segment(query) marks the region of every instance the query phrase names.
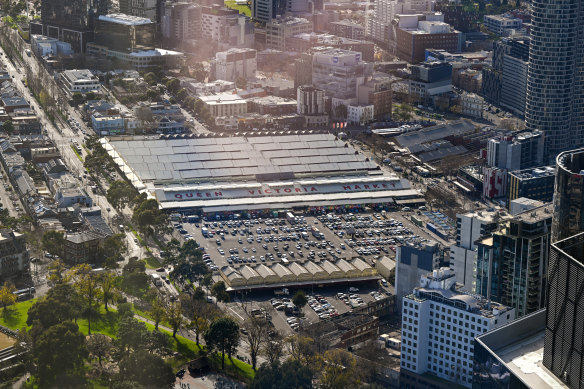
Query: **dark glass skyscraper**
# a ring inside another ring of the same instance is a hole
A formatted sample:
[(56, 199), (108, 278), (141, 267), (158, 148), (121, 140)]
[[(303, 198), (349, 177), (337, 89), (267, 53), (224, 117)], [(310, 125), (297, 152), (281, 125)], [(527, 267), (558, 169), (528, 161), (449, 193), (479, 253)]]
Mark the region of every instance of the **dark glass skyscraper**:
[(545, 149), (547, 158), (552, 159), (560, 152), (584, 144), (584, 0), (531, 0), (532, 20), (531, 39), (527, 80), (526, 108), (525, 115), (527, 127), (532, 130), (542, 130), (545, 134)]
[(70, 43), (76, 52), (85, 51), (86, 43), (93, 40), (93, 21), (99, 15), (107, 13), (109, 2), (108, 0), (43, 0), (41, 3), (41, 23), (35, 22), (35, 27), (31, 27), (33, 33), (43, 34)]
[(554, 214), (552, 226), (552, 242), (558, 241), (584, 231), (584, 149), (579, 149), (561, 153), (556, 160), (556, 171), (554, 195)]
[(548, 278), (548, 300), (543, 359), (543, 364), (572, 389), (584, 389), (584, 236), (584, 232), (554, 243), (551, 248)]

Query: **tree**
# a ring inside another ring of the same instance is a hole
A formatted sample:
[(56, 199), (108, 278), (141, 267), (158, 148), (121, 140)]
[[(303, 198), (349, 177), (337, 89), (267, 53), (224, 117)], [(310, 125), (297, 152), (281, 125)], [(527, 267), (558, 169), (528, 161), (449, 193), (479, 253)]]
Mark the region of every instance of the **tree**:
[(393, 114), (397, 120), (402, 121), (410, 121), (413, 116), (413, 109), (410, 105), (403, 103), (405, 104), (399, 104), (395, 110)]
[(279, 361), (282, 356), (283, 348), (284, 344), (284, 340), (281, 334), (277, 331), (271, 331), (268, 335), (264, 340), (264, 344), (262, 349), (262, 353), (267, 359), (270, 364)]
[(150, 280), (148, 275), (143, 272), (139, 272), (135, 272), (127, 273), (122, 276), (121, 288), (124, 292), (129, 294), (133, 296), (142, 297), (148, 290), (150, 284)]
[(128, 302), (126, 302), (118, 305), (118, 316), (119, 320), (121, 320), (127, 318), (133, 318), (134, 316), (133, 308), (133, 304)]
[(94, 313), (96, 313), (99, 306), (99, 301), (101, 297), (100, 282), (99, 274), (95, 273), (88, 264), (81, 264), (83, 265), (78, 265), (71, 269), (69, 276), (73, 280), (73, 284), (79, 295), (83, 308), (83, 312), (87, 318), (88, 322), (88, 334), (91, 335), (91, 320)]
[(7, 120), (3, 122), (2, 127), (3, 131), (10, 135), (14, 132), (14, 126), (12, 121), (11, 120)]
[(161, 356), (166, 356), (170, 355), (172, 350), (169, 338), (167, 334), (163, 332), (157, 331), (149, 332), (146, 338), (146, 349), (151, 353)]
[(210, 273), (208, 273), (204, 275), (201, 281), (201, 285), (202, 285), (205, 287), (206, 291), (209, 291), (209, 287), (210, 287), (213, 281), (212, 274)]
[(131, 316), (129, 316), (124, 318), (119, 322), (116, 337), (116, 344), (121, 357), (120, 359), (129, 354), (138, 350), (146, 348), (145, 347), (148, 335), (148, 331), (145, 323), (137, 320)]
[(101, 274), (99, 278), (100, 278), (99, 282), (101, 287), (101, 294), (104, 305), (106, 312), (108, 311), (108, 303), (116, 297), (117, 293), (117, 289), (115, 281), (115, 277), (113, 273), (107, 272)]
[(84, 99), (83, 94), (79, 92), (76, 92), (72, 94), (73, 103), (76, 105), (80, 104)]
[(150, 353), (145, 350), (140, 350), (124, 357), (120, 362), (119, 366), (121, 375), (126, 379), (137, 382), (144, 387), (167, 388), (171, 388), (174, 384), (175, 376), (170, 365), (165, 362), (160, 356)]
[(155, 73), (151, 72), (144, 74), (144, 80), (150, 85), (154, 85), (158, 83), (158, 78)]
[(7, 307), (15, 303), (18, 297), (14, 293), (16, 290), (15, 285), (10, 282), (5, 282), (0, 289), (0, 303), (3, 308), (3, 312), (5, 312)]
[(194, 318), (189, 325), (189, 328), (193, 330), (195, 332), (196, 342), (199, 347), (201, 347), (199, 341), (200, 335), (205, 333), (205, 332), (209, 327), (209, 325), (208, 321), (204, 318), (199, 316)]
[(137, 225), (138, 229), (148, 235), (152, 236), (164, 230), (168, 222), (168, 216), (159, 209), (158, 202), (154, 199), (148, 199), (141, 202), (135, 207), (132, 219)]
[(229, 294), (227, 293), (225, 283), (222, 281), (218, 281), (212, 286), (211, 290), (211, 294), (216, 297), (218, 301), (222, 301), (226, 302), (229, 301)]
[(127, 251), (127, 247), (125, 243), (126, 236), (123, 234), (115, 234), (107, 237), (100, 245), (99, 249), (100, 255), (104, 260), (105, 266), (108, 268), (118, 268), (118, 262), (123, 261), (123, 256)]
[(177, 257), (179, 254), (181, 246), (180, 242), (175, 238), (174, 237), (170, 239), (170, 240), (166, 245), (164, 250), (166, 251), (166, 260), (168, 260)]
[(146, 269), (146, 265), (144, 260), (140, 260), (136, 257), (131, 257), (128, 261), (128, 262), (124, 267), (122, 273), (124, 275), (125, 275), (138, 272), (139, 273), (144, 273)]
[(149, 100), (154, 102), (160, 100), (160, 94), (158, 91), (154, 90), (149, 90), (146, 94), (146, 95)]
[(333, 349), (325, 352), (323, 358), (323, 362), (321, 372), (320, 384), (323, 389), (334, 389), (357, 388), (359, 384), (359, 375), (356, 366), (356, 361), (352, 354), (344, 350), (338, 349)]
[(33, 346), (32, 358), (37, 370), (40, 387), (53, 387), (53, 383), (57, 380), (62, 379), (68, 376), (77, 376), (88, 354), (85, 345), (85, 338), (76, 324), (70, 321), (66, 321), (50, 327), (39, 335)]
[(186, 89), (183, 88), (179, 90), (176, 95), (177, 99), (182, 102), (182, 100), (183, 102), (188, 95), (188, 91), (187, 93)]
[(256, 371), (257, 357), (258, 355), (267, 335), (268, 335), (269, 323), (263, 318), (257, 318), (253, 317), (243, 322), (243, 328), (247, 330), (247, 333), (245, 337), (245, 340), (248, 345), (248, 349), (250, 353), (252, 364), (252, 368)]
[(50, 230), (45, 232), (41, 240), (42, 244), (44, 250), (54, 255), (62, 255), (65, 240), (64, 233), (60, 231)]
[(107, 192), (106, 197), (108, 201), (115, 209), (119, 210), (123, 209), (127, 205), (131, 205), (133, 199), (136, 197), (137, 193), (134, 187), (126, 181), (122, 180), (117, 180), (111, 184)]
[(77, 318), (81, 309), (81, 302), (78, 294), (71, 284), (65, 283), (59, 283), (49, 290), (46, 295), (42, 297), (38, 300), (29, 308), (27, 318), (27, 325), (31, 326), (35, 322), (39, 323), (45, 329), (62, 322), (72, 320)]
[(290, 357), (293, 360), (295, 360), (307, 366), (313, 365), (315, 360), (316, 354), (314, 343), (314, 339), (309, 337), (305, 337), (300, 335), (291, 335), (285, 339)]
[(166, 314), (166, 318), (171, 327), (173, 331), (172, 337), (176, 338), (176, 333), (181, 327), (184, 323), (184, 319), (181, 308), (179, 303), (172, 303), (167, 310)]
[(230, 360), (232, 354), (236, 349), (239, 343), (239, 326), (232, 318), (226, 317), (222, 317), (212, 322), (208, 330), (205, 332), (204, 337), (207, 347), (211, 350), (218, 350), (222, 355), (222, 369), (224, 369), (225, 363), (225, 353), (227, 353)]
[(300, 290), (301, 291), (296, 292), (292, 300), (293, 303), (297, 308), (301, 310), (308, 302), (308, 300), (304, 292)]
[(159, 324), (165, 316), (166, 315), (165, 308), (165, 307), (162, 301), (159, 296), (156, 296), (152, 302), (150, 310), (149, 309), (150, 316), (155, 323), (155, 330), (157, 331), (159, 330), (158, 325), (159, 327)]
[(108, 336), (101, 334), (95, 334), (86, 338), (86, 346), (89, 353), (92, 357), (98, 358), (98, 362), (101, 368), (103, 359), (109, 356), (112, 349), (112, 340)]
[(180, 82), (177, 78), (173, 78), (168, 81), (167, 80), (166, 87), (173, 93), (175, 93), (180, 87)]
[(251, 389), (269, 389), (273, 388), (284, 389), (309, 389), (313, 387), (312, 383), (313, 375), (311, 369), (294, 360), (288, 360), (281, 365), (279, 361), (269, 364), (264, 363), (256, 373), (253, 381), (251, 385)]

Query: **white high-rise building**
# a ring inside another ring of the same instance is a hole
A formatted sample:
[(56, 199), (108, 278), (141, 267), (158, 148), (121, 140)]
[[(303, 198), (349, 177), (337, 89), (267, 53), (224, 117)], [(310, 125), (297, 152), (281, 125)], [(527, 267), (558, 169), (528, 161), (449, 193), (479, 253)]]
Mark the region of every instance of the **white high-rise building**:
[(442, 268), (421, 278), (420, 285), (409, 295), (403, 298), (402, 314), (401, 369), (418, 374), (428, 373), (470, 388), (472, 384), (474, 349), (474, 338), (487, 332), (513, 321), (515, 317), (514, 309), (473, 296), (455, 290), (455, 276), (448, 268)]
[(386, 43), (393, 38), (392, 34), (391, 23), (397, 14), (412, 14), (432, 11), (432, 0), (376, 0), (372, 17), (368, 20), (368, 34), (374, 39), (379, 42)]
[(216, 53), (215, 79), (220, 80), (235, 81), (239, 78), (251, 79), (255, 78), (257, 67), (257, 53), (255, 49), (239, 48), (232, 48), (226, 51)]
[(456, 245), (450, 246), (450, 268), (456, 273), (456, 280), (459, 284), (464, 285), (464, 289), (468, 291), (473, 291), (473, 280), (475, 276), (477, 252), (476, 253), (477, 245), (474, 243), (480, 238), (493, 230), (497, 225), (498, 216), (497, 215), (498, 211), (489, 212), (485, 211), (477, 211), (465, 214), (457, 214), (457, 226)]

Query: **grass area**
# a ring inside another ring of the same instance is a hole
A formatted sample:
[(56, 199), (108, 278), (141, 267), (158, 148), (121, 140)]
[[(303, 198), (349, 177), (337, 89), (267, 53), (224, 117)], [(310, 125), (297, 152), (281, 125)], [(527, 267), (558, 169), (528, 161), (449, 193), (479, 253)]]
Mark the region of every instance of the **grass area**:
[[(159, 328), (161, 332), (166, 333), (169, 337), (171, 348), (181, 354), (168, 360), (174, 369), (175, 369), (206, 352), (206, 348), (191, 340), (177, 334), (177, 338), (172, 338), (172, 332)], [(27, 326), (26, 321), (28, 309), (36, 302), (36, 299), (26, 301), (17, 303), (4, 312), (0, 313), (0, 324), (13, 329), (20, 329)], [(117, 330), (117, 326), (119, 318), (116, 310), (110, 308), (109, 312), (106, 312), (104, 307), (100, 306), (99, 314), (92, 318), (92, 334), (100, 333), (115, 339)], [(224, 373), (230, 376), (248, 383), (252, 381), (255, 373), (250, 365), (234, 358), (230, 360), (226, 356)], [(213, 368), (217, 371), (221, 371), (221, 355), (218, 353), (209, 356)], [(88, 334), (88, 326), (87, 319), (83, 318), (77, 320), (80, 332), (86, 335)], [(149, 319), (149, 314), (134, 308), (134, 312), (139, 315)], [(154, 325), (149, 323), (145, 323), (148, 331), (154, 331)], [(162, 325), (168, 326), (168, 323), (161, 322)]]
[(162, 266), (160, 262), (154, 257), (153, 256), (149, 256), (145, 258), (144, 259), (146, 263), (146, 267), (152, 269), (156, 269)]
[(235, 0), (225, 0), (224, 4), (225, 4), (226, 7), (239, 11), (240, 14), (243, 14), (249, 17), (251, 17), (251, 9), (246, 5), (238, 5)]
[[(160, 331), (166, 333), (170, 336), (171, 346), (173, 350), (178, 352), (182, 355), (178, 358), (174, 358), (169, 361), (175, 369), (198, 356), (203, 352), (207, 352), (204, 346), (199, 347), (194, 341), (185, 338), (177, 334), (176, 339), (172, 338), (171, 333), (160, 328)], [(250, 384), (255, 376), (252, 366), (244, 362), (234, 358), (230, 359), (225, 355), (225, 369), (223, 372), (227, 375)], [(221, 372), (221, 352), (209, 355), (210, 362), (214, 370)], [(147, 328), (154, 331), (154, 325), (146, 323)]]
[(29, 300), (17, 303), (0, 312), (0, 325), (16, 330), (25, 327), (29, 328), (26, 323), (29, 308), (35, 303), (37, 299)]
[[(98, 333), (103, 334), (115, 339), (117, 331), (118, 316), (117, 311), (113, 310), (110, 308), (109, 312), (106, 312), (104, 306), (100, 306), (99, 315), (93, 315), (96, 317), (92, 317), (91, 326), (92, 334)], [(88, 334), (88, 323), (87, 319), (83, 318), (78, 320), (77, 323), (79, 327), (80, 332), (86, 335)]]
[[(155, 320), (151, 317), (150, 312), (146, 311), (139, 310), (134, 304), (132, 308), (134, 313), (147, 319), (154, 321)], [(166, 319), (162, 319), (159, 324), (165, 326), (169, 328), (171, 328), (171, 326)]]

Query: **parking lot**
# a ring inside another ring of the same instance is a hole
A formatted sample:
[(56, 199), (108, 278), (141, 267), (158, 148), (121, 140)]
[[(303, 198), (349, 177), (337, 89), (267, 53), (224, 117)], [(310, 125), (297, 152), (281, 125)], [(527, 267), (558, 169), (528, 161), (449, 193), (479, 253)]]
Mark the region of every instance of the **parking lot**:
[(302, 315), (278, 306), (292, 304), (293, 295), (297, 290), (290, 290), (290, 294), (285, 296), (275, 296), (274, 292), (263, 291), (235, 293), (232, 302), (226, 304), (229, 311), (233, 316), (242, 321), (250, 314), (259, 310), (268, 316), (275, 328), (284, 335), (288, 335), (307, 327), (321, 320), (325, 320), (348, 312), (357, 307), (364, 305), (393, 293), (395, 289), (389, 284), (386, 288), (379, 282), (371, 281), (354, 286), (348, 285), (338, 285), (314, 286), (298, 289), (305, 292), (309, 301), (307, 305), (302, 309)]
[(435, 237), (407, 220), (408, 213), (392, 212), (393, 213), (332, 214), (316, 216), (296, 216), (295, 220), (289, 221), (284, 218), (274, 218), (243, 220), (203, 221), (199, 223), (175, 223), (175, 229), (186, 239), (193, 239), (206, 251), (206, 264), (215, 272), (225, 266), (232, 266), (236, 269), (247, 264), (260, 264), (286, 263), (299, 260), (314, 259), (326, 259), (334, 261), (340, 258), (348, 259), (360, 257), (373, 266), (376, 258), (381, 255), (394, 256), (397, 246), (409, 243), (426, 241)]

